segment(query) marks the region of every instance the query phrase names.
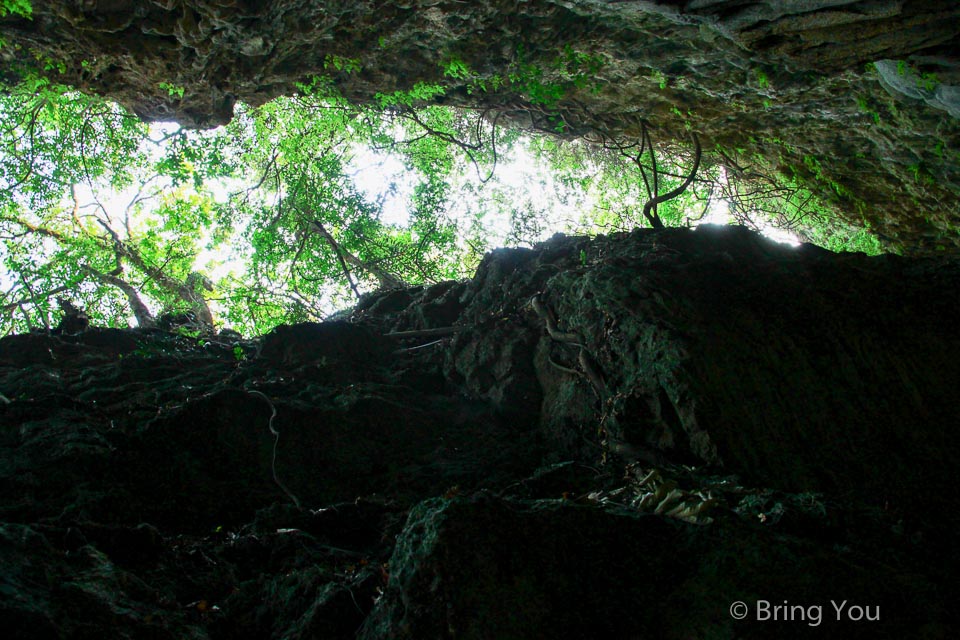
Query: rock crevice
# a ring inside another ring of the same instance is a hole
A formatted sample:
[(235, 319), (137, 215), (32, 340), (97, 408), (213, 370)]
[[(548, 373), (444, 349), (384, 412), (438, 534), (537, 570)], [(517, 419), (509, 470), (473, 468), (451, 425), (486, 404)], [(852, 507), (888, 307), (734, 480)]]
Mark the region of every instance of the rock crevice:
[[(229, 334), (202, 341), (157, 330), (88, 329), (76, 334), (7, 336), (0, 346), (0, 560), (0, 613), (8, 638), (252, 638), (297, 636), (339, 638), (542, 637), (542, 633), (680, 638), (706, 634), (768, 637), (769, 627), (756, 620), (737, 623), (726, 614), (732, 600), (784, 599), (828, 606), (824, 593), (882, 608), (882, 622), (865, 628), (845, 619), (822, 623), (825, 637), (953, 637), (958, 501), (949, 490), (960, 443), (952, 423), (960, 398), (959, 263), (953, 259), (878, 257), (781, 246), (739, 227), (632, 232), (593, 239), (558, 236), (532, 249), (500, 250), (487, 255), (473, 280), (374, 293), (338, 322), (284, 326), (255, 341)], [(783, 626), (785, 638), (808, 628)]]

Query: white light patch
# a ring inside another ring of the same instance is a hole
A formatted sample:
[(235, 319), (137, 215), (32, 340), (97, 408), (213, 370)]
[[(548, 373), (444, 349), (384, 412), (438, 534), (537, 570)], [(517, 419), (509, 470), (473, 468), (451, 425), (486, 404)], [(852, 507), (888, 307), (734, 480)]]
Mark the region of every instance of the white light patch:
[[(733, 218), (730, 213), (730, 205), (728, 201), (724, 200), (717, 200), (711, 203), (707, 213), (703, 218), (692, 225), (694, 227), (705, 224), (728, 225), (733, 222)], [(764, 224), (757, 229), (764, 236), (776, 242), (796, 246), (800, 245), (802, 242), (794, 233), (788, 230), (776, 228), (770, 224)]]
[(714, 200), (711, 203), (705, 216), (691, 225), (694, 227), (705, 224), (724, 225), (728, 225), (732, 220), (729, 203), (724, 200)]
[(118, 223), (124, 219), (135, 200), (150, 200), (154, 198), (147, 193), (141, 193), (140, 185), (133, 185), (119, 192), (114, 191), (108, 187), (95, 190), (87, 183), (80, 183), (75, 186), (78, 214), (82, 219), (86, 212), (100, 210), (100, 214), (93, 214), (107, 217), (111, 222)]
[(382, 210), (381, 221), (386, 224), (405, 227), (410, 223), (409, 208), (409, 201), (413, 193), (414, 175), (408, 171), (401, 160), (396, 155), (379, 153), (368, 148), (357, 148), (354, 156), (347, 165), (354, 183), (369, 201), (374, 202), (382, 201)]
[(156, 143), (162, 139), (173, 135), (181, 130), (181, 126), (175, 122), (153, 122), (149, 124), (148, 132), (149, 132), (150, 141)]
[(205, 187), (218, 205), (228, 203), (232, 195), (241, 193), (248, 185), (242, 180), (233, 178), (229, 179), (224, 179), (220, 178), (205, 182)]
[(769, 225), (765, 225), (760, 229), (760, 233), (776, 242), (795, 246), (799, 246), (802, 242), (795, 234), (788, 230), (784, 229), (780, 229)]
[[(511, 233), (511, 209), (522, 210), (525, 206), (537, 211), (542, 230), (537, 238), (525, 238), (529, 242), (543, 241), (558, 231), (570, 231), (585, 205), (583, 198), (566, 200), (560, 196), (566, 192), (556, 181), (550, 169), (530, 151), (531, 140), (525, 136), (514, 144), (509, 157), (500, 157), (493, 176), (487, 183), (481, 185), (472, 165), (468, 174), (470, 181), (476, 180), (472, 193), (476, 200), (491, 199), (503, 205), (488, 209), (484, 218), (489, 240), (493, 247), (505, 246)], [(470, 212), (472, 202), (450, 203), (455, 209), (459, 203), (461, 210)], [(486, 177), (489, 169), (481, 168), (482, 177)]]

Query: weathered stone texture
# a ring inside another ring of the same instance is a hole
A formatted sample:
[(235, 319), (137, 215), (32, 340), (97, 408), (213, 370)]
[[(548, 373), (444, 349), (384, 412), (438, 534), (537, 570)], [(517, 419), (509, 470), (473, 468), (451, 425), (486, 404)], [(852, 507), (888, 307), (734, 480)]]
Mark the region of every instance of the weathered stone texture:
[[(564, 637), (769, 637), (769, 625), (730, 620), (726, 609), (733, 600), (777, 599), (829, 606), (829, 597), (882, 607), (882, 623), (866, 627), (835, 621), (818, 632), (827, 637), (955, 637), (958, 501), (952, 487), (960, 442), (954, 423), (960, 385), (960, 265), (957, 260), (837, 255), (809, 246), (790, 249), (741, 228), (701, 227), (588, 238), (559, 236), (534, 248), (489, 253), (473, 280), (371, 294), (340, 322), (284, 326), (255, 341), (223, 336), (201, 341), (155, 330), (91, 330), (75, 335), (19, 335), (0, 339), (0, 617), (8, 638), (231, 638), (297, 637), (366, 638)], [(807, 625), (778, 627), (779, 637), (800, 637)]]
[[(700, 133), (708, 151), (721, 147), (739, 163), (787, 172), (840, 206), (846, 219), (858, 225), (869, 224), (888, 243), (920, 254), (959, 246), (956, 200), (960, 194), (960, 124), (954, 116), (960, 84), (960, 5), (953, 1), (897, 2), (890, 0), (761, 3), (732, 0), (677, 2), (604, 2), (589, 0), (514, 2), (226, 2), (189, 0), (138, 3), (36, 2), (32, 21), (10, 16), (0, 20), (0, 32), (11, 45), (0, 51), (3, 60), (31, 59), (34, 53), (66, 64), (65, 82), (114, 97), (148, 120), (175, 120), (200, 127), (229, 121), (237, 99), (255, 105), (294, 89), (294, 84), (316, 74), (331, 74), (348, 99), (367, 102), (376, 93), (408, 88), (418, 81), (447, 83), (446, 103), (506, 110), (514, 122), (526, 122), (531, 96), (521, 91), (467, 92), (462, 82), (444, 76), (442, 65), (456, 57), (482, 77), (514, 73), (523, 65), (537, 65), (551, 82), (565, 46), (603, 60), (590, 87), (571, 87), (557, 108), (572, 132), (600, 131), (636, 136), (640, 118), (653, 123), (661, 137), (683, 138), (687, 122)], [(902, 61), (912, 73), (935, 74), (930, 99), (903, 90), (886, 93), (892, 84), (865, 65), (880, 60)], [(329, 55), (358, 59), (363, 69), (358, 74), (338, 71), (327, 63)], [(172, 95), (161, 83), (184, 88), (183, 97)]]

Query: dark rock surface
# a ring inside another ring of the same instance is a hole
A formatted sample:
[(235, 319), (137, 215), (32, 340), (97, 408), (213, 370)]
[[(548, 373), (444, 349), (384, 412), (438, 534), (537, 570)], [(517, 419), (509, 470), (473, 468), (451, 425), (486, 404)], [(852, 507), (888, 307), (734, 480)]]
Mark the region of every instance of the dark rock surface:
[[(188, 338), (166, 332), (94, 329), (75, 335), (13, 335), (0, 340), (0, 624), (10, 638), (580, 638), (955, 637), (957, 497), (951, 489), (960, 442), (955, 428), (960, 386), (960, 263), (953, 259), (873, 257), (778, 245), (740, 228), (644, 231), (592, 240), (559, 236), (533, 249), (499, 250), (488, 255), (472, 281), (374, 293), (339, 322), (281, 327), (259, 340)], [(763, 603), (794, 605), (775, 620), (761, 620)], [(749, 603), (748, 619), (736, 622), (727, 610), (737, 600)]]
[[(960, 247), (957, 202), (960, 192), (960, 5), (954, 0), (843, 0), (772, 2), (714, 0), (619, 2), (556, 0), (465, 2), (461, 0), (228, 2), (220, 0), (168, 0), (134, 3), (55, 0), (34, 3), (32, 21), (12, 15), (0, 19), (0, 34), (9, 44), (0, 50), (3, 62), (47, 60), (64, 68), (57, 80), (113, 97), (143, 118), (210, 127), (230, 120), (237, 99), (256, 106), (317, 75), (329, 75), (349, 100), (368, 103), (377, 94), (409, 89), (419, 82), (443, 84), (448, 90), (439, 100), (504, 113), (504, 120), (527, 126), (548, 112), (571, 133), (601, 132), (638, 137), (641, 118), (652, 124), (657, 138), (687, 141), (686, 127), (698, 132), (707, 151), (721, 150), (737, 166), (784, 174), (834, 202), (849, 223), (874, 229), (887, 244), (921, 254)], [(532, 68), (540, 74), (496, 91), (470, 89), (471, 80), (526, 73)], [(559, 103), (547, 106), (535, 99), (537, 86), (562, 89)], [(474, 75), (457, 78), (445, 74), (445, 65), (455, 60), (468, 66)], [(569, 56), (575, 53), (591, 56), (597, 64), (581, 65)], [(340, 61), (354, 60), (360, 71), (349, 72)]]

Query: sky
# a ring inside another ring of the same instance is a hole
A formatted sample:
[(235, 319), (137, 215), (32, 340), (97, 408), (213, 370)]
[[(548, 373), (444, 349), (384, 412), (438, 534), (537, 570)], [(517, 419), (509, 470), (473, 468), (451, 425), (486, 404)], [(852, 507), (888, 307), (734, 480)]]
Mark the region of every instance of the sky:
[[(554, 176), (522, 142), (514, 145), (512, 155), (499, 158), (493, 179), (483, 185), (471, 167), (458, 178), (463, 183), (454, 185), (458, 196), (451, 201), (447, 214), (469, 229), (470, 221), (480, 216), (489, 234), (489, 249), (509, 245), (511, 230), (511, 209), (522, 208), (535, 212), (539, 226), (525, 238), (529, 243), (544, 240), (559, 231), (570, 232), (581, 219), (583, 211), (591, 211), (597, 194), (570, 191), (557, 182)], [(409, 223), (410, 200), (413, 193), (414, 178), (408, 173), (400, 157), (385, 151), (356, 148), (347, 170), (357, 186), (370, 201), (383, 198), (382, 221), (402, 227)], [(215, 281), (232, 273), (238, 276), (243, 273), (243, 265), (237, 257), (236, 246), (227, 244), (222, 250), (202, 250), (196, 257), (195, 268)], [(132, 187), (118, 193), (101, 188), (91, 190), (87, 185), (79, 185), (76, 191), (81, 210), (98, 202), (118, 220), (137, 193), (137, 187)], [(217, 201), (223, 202), (245, 186), (237, 181), (214, 180), (205, 185)], [(691, 224), (726, 224), (732, 221), (726, 202), (714, 201), (704, 219)], [(150, 126), (150, 139), (157, 141), (179, 129), (175, 123), (156, 123)], [(798, 239), (788, 232), (769, 226), (761, 231), (776, 241), (796, 245)], [(7, 274), (0, 272), (0, 285), (6, 290), (13, 284)], [(147, 148), (160, 157), (162, 146), (146, 142)], [(166, 189), (171, 185), (157, 184)]]
[[(544, 240), (558, 231), (568, 231), (565, 227), (569, 221), (577, 221), (583, 208), (591, 205), (589, 193), (584, 200), (563, 203), (558, 197), (559, 187), (546, 167), (542, 166), (524, 144), (517, 144), (511, 156), (498, 162), (494, 182), (508, 192), (523, 193), (531, 202), (541, 203), (545, 209), (544, 230), (538, 240)], [(383, 220), (391, 224), (404, 225), (409, 220), (407, 203), (412, 193), (412, 182), (398, 156), (360, 148), (350, 165), (354, 181), (369, 199), (374, 200), (386, 192), (390, 184), (396, 185), (396, 190), (385, 198)], [(508, 213), (503, 210), (486, 214), (484, 221), (492, 231), (492, 246), (502, 246), (507, 242), (510, 230), (510, 223)], [(726, 202), (716, 200), (703, 219), (692, 223), (693, 227), (703, 224), (730, 224), (733, 220)], [(800, 243), (796, 236), (790, 232), (766, 225), (760, 229), (763, 234), (778, 242), (793, 245)], [(459, 200), (451, 203), (451, 215), (465, 220), (477, 203)]]

